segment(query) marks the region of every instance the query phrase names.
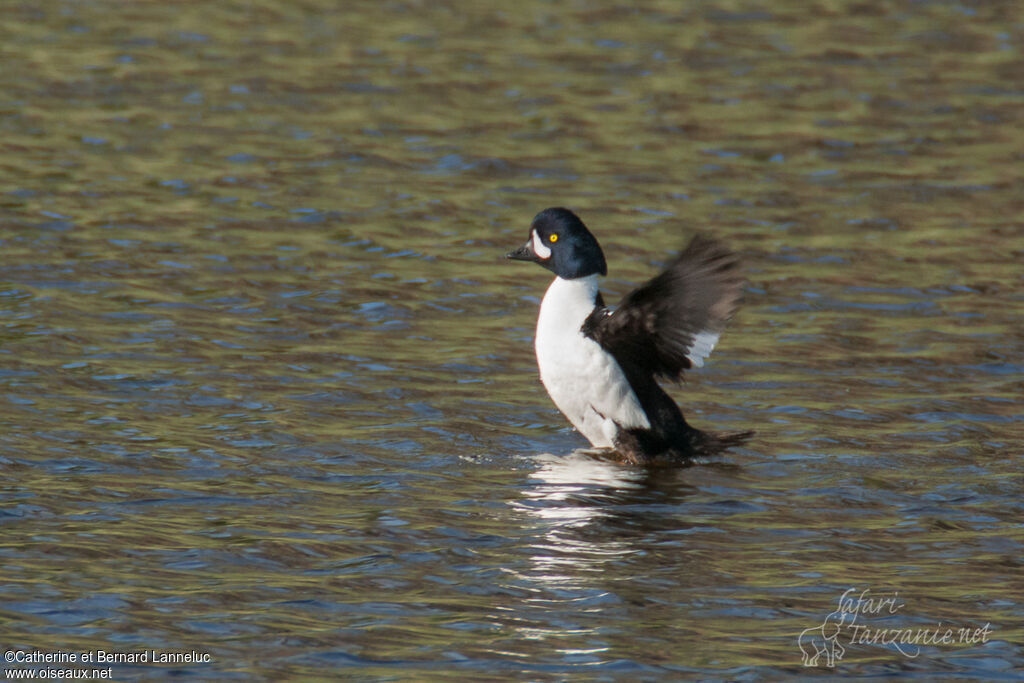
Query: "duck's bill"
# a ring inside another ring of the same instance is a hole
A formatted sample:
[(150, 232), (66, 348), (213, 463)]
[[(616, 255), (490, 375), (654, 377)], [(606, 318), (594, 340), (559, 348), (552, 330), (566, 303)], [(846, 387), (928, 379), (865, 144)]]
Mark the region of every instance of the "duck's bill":
[(533, 262), (537, 262), (537, 256), (533, 248), (532, 240), (526, 242), (524, 245), (517, 249), (506, 254), (507, 259)]

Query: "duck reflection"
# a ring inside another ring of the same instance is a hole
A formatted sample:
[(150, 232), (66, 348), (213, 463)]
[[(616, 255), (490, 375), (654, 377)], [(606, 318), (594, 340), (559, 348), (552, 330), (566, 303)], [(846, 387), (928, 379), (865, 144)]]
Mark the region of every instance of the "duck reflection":
[(704, 581), (707, 570), (701, 553), (692, 551), (689, 533), (705, 521), (688, 505), (690, 497), (700, 498), (698, 488), (688, 483), (697, 475), (703, 481), (708, 467), (641, 468), (622, 464), (610, 451), (581, 450), (562, 456), (547, 454), (533, 457), (530, 481), (511, 505), (523, 520), (525, 562), (507, 566), (508, 588), (527, 595), (520, 607), (520, 617), (510, 622), (504, 613), (495, 613), (495, 622), (510, 625), (518, 637), (544, 642), (545, 652), (588, 661), (593, 667), (615, 660), (618, 644), (597, 627), (593, 615), (600, 612), (604, 623), (633, 624), (637, 604), (643, 606), (645, 617), (655, 624), (676, 622), (678, 616), (672, 602), (663, 600), (661, 593), (651, 594), (652, 586), (665, 591), (664, 595)]
[(642, 512), (634, 506), (650, 507), (655, 504), (676, 503), (696, 489), (685, 481), (682, 473), (687, 470), (676, 468), (648, 468), (622, 464), (613, 451), (601, 449), (576, 450), (567, 456), (545, 454), (535, 457), (534, 461), (538, 466), (531, 476), (536, 485), (524, 491), (524, 505), (532, 514), (545, 519), (581, 522), (585, 525), (598, 520), (608, 521), (611, 517), (627, 522), (636, 521), (633, 513)]
[(611, 562), (618, 562), (647, 551), (645, 538), (650, 538), (652, 533), (669, 529), (681, 532), (692, 526), (678, 515), (678, 504), (697, 489), (685, 482), (685, 470), (641, 468), (617, 463), (610, 452), (601, 450), (579, 450), (565, 456), (546, 454), (534, 458), (537, 467), (530, 477), (533, 483), (513, 505), (532, 519), (537, 526), (538, 536), (532, 548), (530, 579), (550, 585), (555, 584), (562, 588), (581, 587), (589, 582), (585, 578)]

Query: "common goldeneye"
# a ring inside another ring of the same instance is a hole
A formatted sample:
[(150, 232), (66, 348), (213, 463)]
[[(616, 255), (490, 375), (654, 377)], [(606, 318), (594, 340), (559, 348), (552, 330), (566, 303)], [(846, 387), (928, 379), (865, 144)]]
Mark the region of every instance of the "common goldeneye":
[(534, 343), (542, 382), (557, 407), (594, 447), (615, 449), (627, 463), (639, 464), (686, 461), (697, 455), (710, 454), (746, 441), (752, 431), (715, 435), (695, 429), (687, 423), (677, 405), (659, 385), (657, 378), (680, 382), (684, 370), (702, 366), (738, 306), (743, 284), (737, 256), (716, 240), (698, 234), (661, 274), (624, 297), (617, 309), (606, 308), (598, 288), (598, 276), (608, 274), (601, 246), (577, 215), (566, 208), (548, 208), (534, 218), (527, 243), (506, 255), (508, 259), (536, 262), (556, 274), (541, 303)]

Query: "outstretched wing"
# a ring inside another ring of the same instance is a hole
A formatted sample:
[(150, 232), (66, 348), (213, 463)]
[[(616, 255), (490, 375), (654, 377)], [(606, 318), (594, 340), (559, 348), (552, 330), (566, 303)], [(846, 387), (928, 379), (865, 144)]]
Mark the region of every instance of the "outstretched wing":
[(683, 370), (701, 366), (716, 344), (728, 321), (738, 308), (743, 284), (738, 257), (719, 242), (709, 237), (698, 235), (663, 272), (626, 296), (614, 311), (604, 308), (595, 309), (581, 329), (613, 355), (622, 366), (672, 380), (680, 380)]

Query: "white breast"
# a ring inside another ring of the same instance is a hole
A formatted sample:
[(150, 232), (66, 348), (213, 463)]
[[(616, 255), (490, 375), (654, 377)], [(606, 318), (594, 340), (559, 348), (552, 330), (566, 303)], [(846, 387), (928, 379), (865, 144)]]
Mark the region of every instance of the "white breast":
[(612, 447), (618, 428), (651, 427), (636, 396), (616, 360), (594, 341), (581, 333), (581, 326), (593, 309), (597, 290), (597, 274), (583, 278), (570, 280), (556, 278), (547, 291), (541, 305), (536, 334), (535, 346), (542, 382), (556, 405), (579, 431), (596, 447)]

